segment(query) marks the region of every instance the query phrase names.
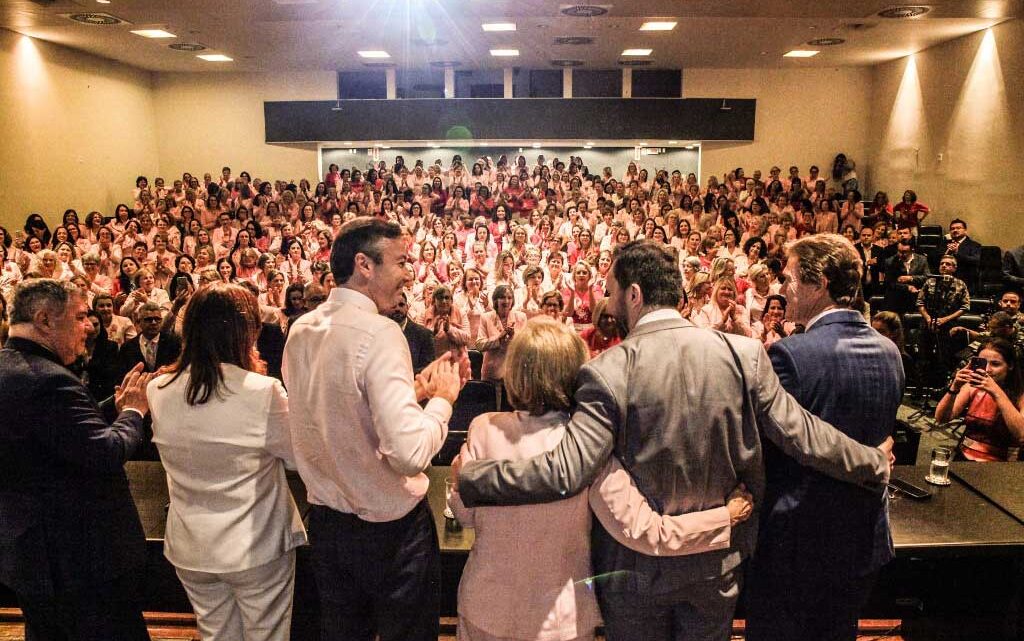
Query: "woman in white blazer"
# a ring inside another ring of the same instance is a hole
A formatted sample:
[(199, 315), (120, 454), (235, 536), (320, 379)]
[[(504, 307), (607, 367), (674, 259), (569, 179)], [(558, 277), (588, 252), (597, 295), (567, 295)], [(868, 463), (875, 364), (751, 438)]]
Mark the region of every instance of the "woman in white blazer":
[(218, 282), (197, 291), (187, 305), (183, 325), (183, 349), (179, 360), (169, 373), (156, 377), (148, 387), (155, 442), (167, 473), (170, 499), (164, 547), (165, 556), (174, 566), (196, 612), (198, 628), (204, 640), (288, 640), (290, 630), (296, 548), (308, 540), (285, 477), (285, 464), (294, 465), (288, 429), (288, 400), (280, 382), (256, 372), (259, 362), (254, 346), (261, 324), (257, 299), (242, 286)]

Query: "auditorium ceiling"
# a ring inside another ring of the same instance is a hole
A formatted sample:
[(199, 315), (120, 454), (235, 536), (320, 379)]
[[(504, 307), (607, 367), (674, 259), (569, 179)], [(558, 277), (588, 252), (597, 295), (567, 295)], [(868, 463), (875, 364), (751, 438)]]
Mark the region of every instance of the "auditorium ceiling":
[[(0, 0), (0, 27), (154, 71), (233, 71), (354, 70), (385, 64), (414, 68), (438, 68), (447, 65), (468, 69), (513, 67), (544, 68), (573, 65), (600, 70), (629, 65), (653, 68), (790, 68), (870, 65), (897, 58), (1022, 15), (1023, 0), (936, 0), (911, 6), (928, 10), (920, 16), (887, 18), (879, 13), (907, 5), (879, 0), (598, 0), (589, 6), (546, 0), (87, 0)], [(641, 31), (642, 24), (653, 21), (676, 23), (670, 31)], [(130, 32), (143, 29), (162, 30), (175, 37), (148, 39)], [(483, 31), (484, 23), (514, 24), (515, 31)], [(792, 50), (818, 51), (812, 58), (787, 58), (782, 55)], [(196, 56), (216, 53), (233, 59), (228, 62), (208, 62)], [(360, 58), (358, 51), (387, 52), (388, 58)], [(518, 57), (494, 57), (490, 50), (516, 50)], [(649, 55), (622, 55), (628, 49), (651, 49)]]

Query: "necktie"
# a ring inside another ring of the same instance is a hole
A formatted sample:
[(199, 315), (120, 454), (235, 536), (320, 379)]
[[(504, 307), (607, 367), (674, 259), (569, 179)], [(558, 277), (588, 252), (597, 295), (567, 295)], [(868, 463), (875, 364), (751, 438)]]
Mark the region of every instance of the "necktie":
[(144, 344), (143, 353), (147, 370), (151, 371), (155, 370), (155, 350), (152, 341), (145, 341)]

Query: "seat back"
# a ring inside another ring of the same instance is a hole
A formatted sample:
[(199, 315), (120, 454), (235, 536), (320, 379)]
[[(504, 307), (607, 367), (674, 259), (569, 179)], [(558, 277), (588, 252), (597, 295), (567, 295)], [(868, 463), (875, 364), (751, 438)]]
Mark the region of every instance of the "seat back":
[(446, 440), (438, 453), (432, 460), (432, 465), (450, 465), (466, 440), (469, 426), (474, 418), (485, 413), (498, 411), (495, 385), (487, 382), (471, 380), (467, 382), (453, 406), (452, 416), (449, 422), (449, 428)]

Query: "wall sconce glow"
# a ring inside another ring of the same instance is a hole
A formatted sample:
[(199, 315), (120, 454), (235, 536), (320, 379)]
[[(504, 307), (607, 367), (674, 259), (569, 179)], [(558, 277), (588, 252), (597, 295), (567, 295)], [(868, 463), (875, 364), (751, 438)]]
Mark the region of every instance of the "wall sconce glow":
[(623, 50), (621, 56), (650, 56), (653, 50), (649, 48), (632, 48)]
[(161, 29), (143, 29), (141, 30), (132, 30), (131, 33), (142, 37), (155, 39), (172, 38), (176, 38), (176, 35)]
[(213, 62), (230, 62), (234, 59), (222, 54), (201, 54), (196, 56), (204, 61)]
[(481, 26), (484, 32), (512, 32), (516, 31), (516, 24), (507, 22), (496, 22), (494, 23), (483, 23)]
[[(17, 42), (14, 53), (17, 76), (24, 88), (40, 89), (49, 82), (49, 76), (48, 71), (36, 42), (30, 36), (24, 35)], [(36, 98), (42, 100), (49, 99), (49, 94), (38, 93), (27, 93), (25, 97), (29, 99)]]
[(640, 28), (641, 31), (671, 31), (676, 27), (677, 23), (676, 21), (650, 21), (642, 24)]
[(491, 49), (489, 54), (495, 57), (515, 57), (519, 56), (519, 49)]
[(994, 33), (988, 29), (982, 38), (970, 69), (962, 86), (950, 124), (946, 149), (957, 169), (957, 180), (980, 187), (987, 182), (994, 173), (1017, 162), (1018, 151), (1014, 131), (1014, 110), (1011, 106)]
[(388, 52), (381, 50), (365, 50), (356, 52), (361, 58), (380, 59), (385, 59), (390, 58), (390, 54)]
[(796, 58), (809, 58), (817, 55), (820, 52), (816, 50), (792, 50), (782, 55), (783, 57)]

